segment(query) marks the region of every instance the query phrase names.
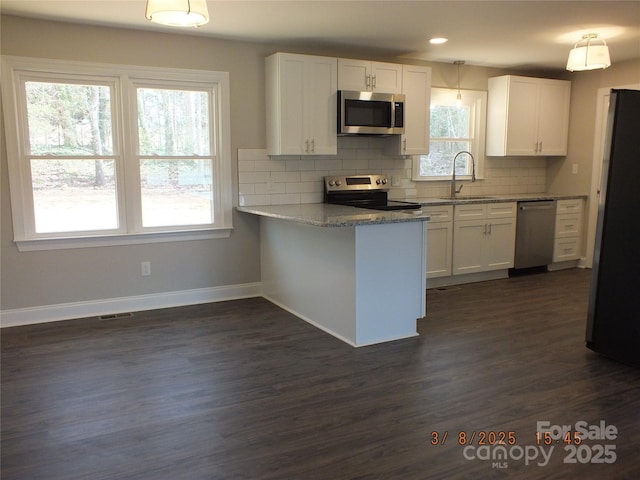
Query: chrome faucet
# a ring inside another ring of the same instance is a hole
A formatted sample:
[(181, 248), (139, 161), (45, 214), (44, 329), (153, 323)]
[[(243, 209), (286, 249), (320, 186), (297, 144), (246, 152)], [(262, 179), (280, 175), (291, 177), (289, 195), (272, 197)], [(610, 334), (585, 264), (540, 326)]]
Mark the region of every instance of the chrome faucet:
[(467, 151), (459, 151), (454, 157), (452, 163), (452, 176), (451, 189), (450, 194), (451, 198), (455, 198), (456, 194), (460, 193), (464, 185), (460, 185), (459, 189), (456, 189), (456, 178), (455, 167), (457, 158), (462, 154), (466, 154), (470, 157), (472, 162), (471, 167), (472, 174), (471, 175), (471, 181), (474, 182), (476, 181), (475, 166), (475, 160), (471, 152)]

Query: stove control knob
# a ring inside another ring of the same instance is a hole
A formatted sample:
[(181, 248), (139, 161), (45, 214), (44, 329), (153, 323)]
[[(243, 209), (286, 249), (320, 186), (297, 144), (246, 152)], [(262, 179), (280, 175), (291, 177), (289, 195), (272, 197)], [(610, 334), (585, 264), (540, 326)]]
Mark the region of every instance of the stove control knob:
[(329, 183), (329, 186), (333, 186), (335, 185), (335, 181), (333, 180), (331, 180), (327, 183)]
[(342, 182), (340, 180), (336, 180), (335, 185), (337, 186), (341, 186)]
[(382, 180), (382, 184), (385, 185), (386, 185), (388, 181), (387, 178), (383, 178)]
[(381, 181), (379, 177), (377, 180), (376, 178), (376, 184), (379, 185), (381, 184)]

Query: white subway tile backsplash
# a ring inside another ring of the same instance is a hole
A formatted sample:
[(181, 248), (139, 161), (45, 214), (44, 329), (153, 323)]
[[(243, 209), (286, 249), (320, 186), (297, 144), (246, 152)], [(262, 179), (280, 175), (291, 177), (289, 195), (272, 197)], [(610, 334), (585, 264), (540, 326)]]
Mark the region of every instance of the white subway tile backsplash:
[(268, 160), (268, 157), (266, 153), (266, 150), (262, 149), (238, 149), (238, 161), (249, 160)]
[[(394, 184), (390, 192), (390, 198), (407, 199), (426, 197), (439, 197), (449, 195), (449, 181), (425, 182), (411, 181), (412, 159), (408, 156), (385, 155), (385, 139), (373, 137), (338, 137), (338, 154), (334, 156), (268, 156), (265, 149), (238, 149), (239, 205), (255, 205), (317, 203), (323, 201), (323, 178), (328, 175), (346, 175), (364, 173), (379, 173), (393, 177)], [(485, 160), (484, 178), (474, 183), (462, 181), (465, 193), (469, 195), (513, 194), (526, 193), (544, 193), (546, 186), (546, 158), (498, 158), (492, 157)]]
[(271, 178), (272, 182), (279, 183), (283, 183), (300, 182), (301, 176), (300, 172), (296, 171), (278, 171), (274, 172), (271, 172)]
[(278, 183), (271, 182), (267, 183), (255, 184), (255, 194), (275, 194), (286, 193), (286, 183)]
[(238, 171), (241, 172), (255, 171), (255, 161), (251, 160), (239, 160), (238, 163)]
[(243, 183), (239, 184), (239, 195), (255, 194), (255, 184), (250, 184), (252, 183), (246, 184), (241, 184)]
[(246, 183), (244, 184), (252, 183), (256, 184), (257, 183), (267, 183), (269, 180), (270, 172), (248, 172), (239, 172), (239, 183)]
[(288, 193), (301, 193), (303, 184), (299, 182), (295, 183), (285, 183), (285, 192)]
[(240, 195), (239, 202), (240, 206), (246, 206), (267, 205), (271, 205), (271, 195)]
[(320, 184), (322, 184), (324, 177), (328, 175), (328, 172), (322, 171), (317, 171), (309, 171), (301, 172), (301, 182), (317, 182)]
[(369, 161), (368, 168), (372, 171), (385, 171), (393, 168), (393, 161), (387, 158), (378, 158), (376, 159), (370, 159)]
[(274, 205), (299, 204), (301, 203), (300, 195), (299, 193), (292, 193), (288, 194), (279, 194), (271, 195), (271, 204)]
[(286, 160), (285, 167), (285, 171), (314, 171), (314, 161), (296, 160)]
[(346, 160), (345, 159), (343, 163), (346, 165), (349, 165), (349, 168), (354, 170), (355, 171), (365, 171), (365, 170), (370, 172), (369, 167), (369, 160), (365, 158), (366, 159), (359, 159), (353, 158), (355, 159)]
[(313, 192), (315, 193), (301, 193), (300, 198), (300, 203), (319, 203), (323, 202), (323, 192), (321, 193), (317, 193)]
[(328, 159), (324, 158), (322, 159), (316, 159), (314, 166), (315, 170), (340, 171), (343, 169), (343, 163), (342, 159)]

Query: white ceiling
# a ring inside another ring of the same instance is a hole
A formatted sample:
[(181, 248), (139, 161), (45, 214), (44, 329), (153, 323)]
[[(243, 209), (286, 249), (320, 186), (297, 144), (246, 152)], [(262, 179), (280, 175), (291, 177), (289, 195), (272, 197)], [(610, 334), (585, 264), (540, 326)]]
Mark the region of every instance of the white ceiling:
[[(482, 0), (460, 1), (329, 1), (243, 1), (208, 1), (211, 21), (203, 27), (185, 30), (152, 24), (144, 18), (145, 0), (120, 1), (116, 0), (1, 0), (0, 11), (6, 14), (82, 23), (115, 26), (239, 40), (263, 41), (306, 48), (368, 52), (372, 55), (412, 58), (440, 62), (465, 60), (467, 64), (511, 68), (564, 70), (569, 49), (585, 33), (595, 32), (609, 44), (612, 62), (640, 58), (640, 0), (614, 1), (575, 0), (571, 1), (486, 1)], [(440, 46), (431, 46), (427, 40), (434, 36), (446, 36), (450, 42)]]

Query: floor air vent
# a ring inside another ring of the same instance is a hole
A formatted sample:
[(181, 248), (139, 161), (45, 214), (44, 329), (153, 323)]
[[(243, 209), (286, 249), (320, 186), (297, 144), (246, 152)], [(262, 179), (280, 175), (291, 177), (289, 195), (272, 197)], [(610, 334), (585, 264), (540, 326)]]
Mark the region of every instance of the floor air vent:
[(132, 313), (129, 312), (125, 313), (111, 314), (99, 316), (98, 319), (103, 320), (107, 320), (123, 318), (132, 317), (135, 315)]
[(442, 287), (436, 287), (432, 289), (429, 289), (438, 292), (454, 291), (462, 289), (458, 286), (444, 286)]

